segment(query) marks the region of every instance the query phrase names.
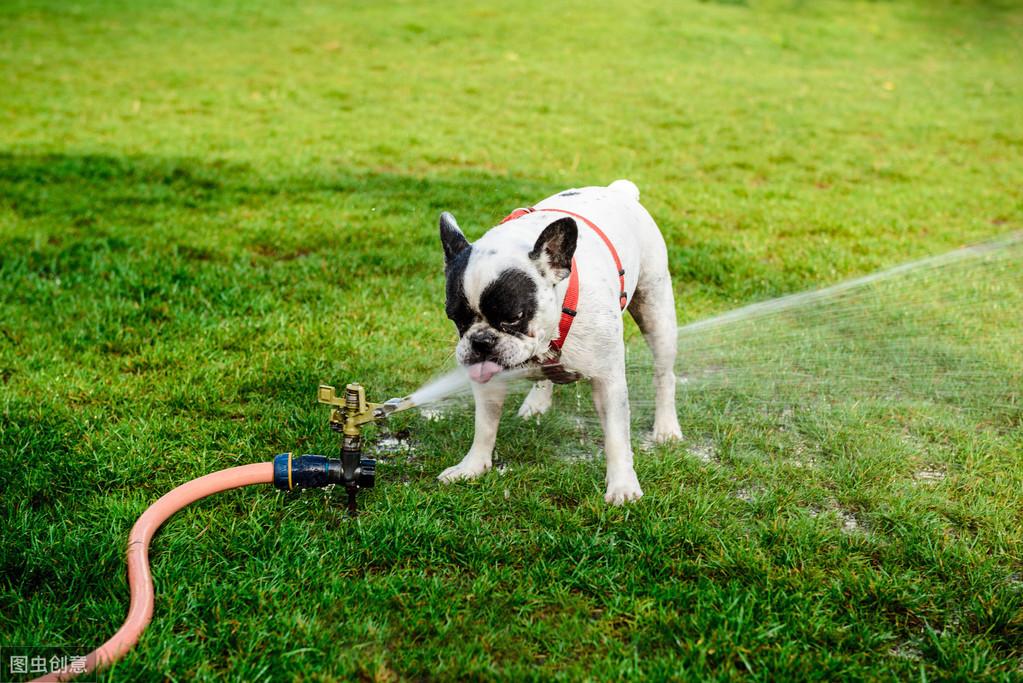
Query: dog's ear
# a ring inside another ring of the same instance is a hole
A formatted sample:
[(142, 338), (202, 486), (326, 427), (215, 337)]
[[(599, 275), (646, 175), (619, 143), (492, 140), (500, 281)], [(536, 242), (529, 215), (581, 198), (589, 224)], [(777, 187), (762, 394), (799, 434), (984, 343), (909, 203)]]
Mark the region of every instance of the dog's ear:
[(564, 217), (548, 225), (539, 236), (529, 256), (543, 275), (551, 277), (556, 283), (568, 277), (571, 271), (571, 263), (576, 249), (578, 229), (575, 220), (570, 217)]
[(440, 230), (440, 235), (445, 257), (445, 264), (449, 263), (459, 254), (470, 245), (462, 232), (458, 226), (454, 216), (448, 212), (443, 212), (440, 216), (439, 222)]

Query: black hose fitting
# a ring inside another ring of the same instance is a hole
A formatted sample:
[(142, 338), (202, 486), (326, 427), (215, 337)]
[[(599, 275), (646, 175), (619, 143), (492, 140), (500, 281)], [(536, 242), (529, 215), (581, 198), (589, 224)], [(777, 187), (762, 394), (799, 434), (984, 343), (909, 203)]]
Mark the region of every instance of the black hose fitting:
[(276, 488), (287, 491), (309, 488), (320, 488), (332, 485), (343, 485), (352, 493), (361, 488), (372, 488), (375, 483), (375, 460), (368, 458), (360, 458), (357, 465), (350, 463), (348, 468), (343, 467), (342, 460), (314, 454), (294, 456), (290, 453), (283, 453), (274, 457), (274, 478), (273, 483)]

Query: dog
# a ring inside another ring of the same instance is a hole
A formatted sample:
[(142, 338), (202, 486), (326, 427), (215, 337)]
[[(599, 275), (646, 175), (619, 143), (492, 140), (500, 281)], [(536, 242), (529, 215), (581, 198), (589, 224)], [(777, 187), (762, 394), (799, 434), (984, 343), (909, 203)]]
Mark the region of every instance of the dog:
[(627, 309), (640, 328), (653, 354), (655, 394), (654, 442), (682, 438), (675, 407), (677, 331), (676, 314), (665, 240), (653, 219), (639, 202), (639, 189), (629, 180), (618, 180), (607, 186), (566, 190), (527, 209), (518, 209), (471, 245), (450, 213), (440, 215), (440, 235), (445, 261), (447, 317), (454, 322), (459, 338), (455, 351), (456, 361), (468, 370), (475, 402), (475, 433), (471, 447), (460, 463), (444, 470), (438, 478), (443, 482), (474, 478), (489, 470), (506, 392), (505, 382), (489, 380), (506, 369), (534, 369), (538, 378), (517, 414), (523, 418), (537, 417), (552, 407), (553, 383), (587, 377), (592, 383), (593, 400), (604, 432), (606, 460), (606, 503), (619, 505), (644, 495), (634, 469), (622, 318)]

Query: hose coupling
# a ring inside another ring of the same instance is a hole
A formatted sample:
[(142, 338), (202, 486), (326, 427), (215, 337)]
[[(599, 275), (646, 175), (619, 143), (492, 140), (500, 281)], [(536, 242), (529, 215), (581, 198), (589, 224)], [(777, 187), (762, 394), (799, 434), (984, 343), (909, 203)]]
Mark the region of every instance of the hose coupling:
[(282, 453), (274, 458), (274, 476), (273, 483), (276, 488), (287, 491), (311, 488), (321, 488), (332, 485), (342, 485), (351, 490), (374, 487), (376, 461), (369, 458), (360, 458), (357, 466), (349, 470), (347, 477), (341, 459), (333, 459), (322, 455), (310, 454), (295, 456), (291, 453)]

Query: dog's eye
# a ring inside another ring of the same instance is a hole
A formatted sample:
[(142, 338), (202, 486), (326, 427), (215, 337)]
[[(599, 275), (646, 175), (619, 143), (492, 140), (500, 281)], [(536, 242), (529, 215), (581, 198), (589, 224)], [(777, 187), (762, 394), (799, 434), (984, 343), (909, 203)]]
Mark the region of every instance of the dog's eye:
[(522, 321), (524, 316), (521, 313), (514, 318), (502, 323), (500, 327), (504, 331), (508, 332), (513, 331), (517, 328)]

